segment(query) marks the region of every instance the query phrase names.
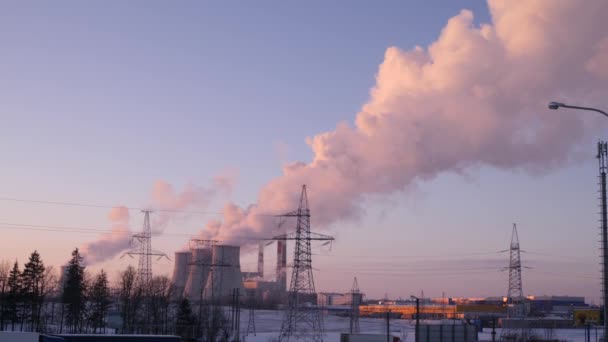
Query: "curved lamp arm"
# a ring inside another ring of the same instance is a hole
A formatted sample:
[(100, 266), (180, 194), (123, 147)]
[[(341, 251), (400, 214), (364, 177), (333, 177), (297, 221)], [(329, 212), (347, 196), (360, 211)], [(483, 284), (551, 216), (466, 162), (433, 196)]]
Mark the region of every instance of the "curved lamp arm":
[(596, 108), (577, 106), (567, 105), (563, 103), (555, 102), (551, 102), (548, 104), (548, 108), (551, 109), (556, 110), (561, 107), (566, 108), (577, 109), (581, 110), (594, 111), (602, 114), (607, 117), (608, 117), (608, 113)]

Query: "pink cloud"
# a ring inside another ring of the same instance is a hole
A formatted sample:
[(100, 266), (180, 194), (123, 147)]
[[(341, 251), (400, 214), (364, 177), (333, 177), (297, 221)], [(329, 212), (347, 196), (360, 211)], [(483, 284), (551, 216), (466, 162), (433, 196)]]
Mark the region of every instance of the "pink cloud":
[(593, 117), (564, 111), (548, 112), (546, 103), (554, 99), (587, 103), (606, 107), (608, 95), (608, 50), (605, 43), (608, 39), (603, 14), (608, 12), (608, 2), (599, 0), (579, 3), (566, 0), (524, 1), (492, 1), (488, 2), (493, 22), (478, 26), (474, 25), (472, 12), (464, 10), (449, 20), (436, 40), (426, 48), (418, 46), (410, 50), (389, 46), (379, 67), (368, 101), (354, 119), (354, 124), (340, 122), (335, 129), (306, 139), (315, 156), (310, 163), (296, 162), (284, 167), (282, 176), (272, 180), (261, 189), (256, 203), (243, 209), (231, 203), (225, 204), (223, 221), (212, 221), (201, 234), (234, 243), (246, 242), (246, 237), (266, 237), (272, 234), (276, 224), (273, 219), (258, 214), (286, 212), (295, 209), (301, 184), (308, 184), (314, 226), (323, 227), (340, 220), (357, 218), (362, 212), (357, 203), (367, 195), (391, 193), (448, 172), (460, 172), (470, 167), (488, 166), (506, 169), (520, 169), (536, 173), (545, 172), (572, 161), (585, 138), (597, 129)]

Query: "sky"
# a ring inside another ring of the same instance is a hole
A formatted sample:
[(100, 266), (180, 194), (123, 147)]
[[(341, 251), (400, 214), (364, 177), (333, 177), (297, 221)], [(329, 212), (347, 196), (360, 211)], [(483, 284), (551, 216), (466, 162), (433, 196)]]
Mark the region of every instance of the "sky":
[[(48, 266), (64, 264), (75, 246), (90, 251), (94, 240), (126, 245), (127, 237), (107, 233), (111, 228), (140, 230), (144, 218), (138, 210), (112, 211), (113, 206), (166, 208), (200, 212), (187, 214), (153, 214), (154, 248), (171, 254), (186, 247), (189, 236), (209, 236), (240, 244), (244, 235), (269, 236), (273, 223), (257, 221), (259, 212), (281, 213), (294, 206), (301, 183), (308, 183), (314, 230), (337, 238), (330, 246), (314, 246), (315, 282), (318, 291), (348, 291), (355, 276), (367, 297), (404, 297), (424, 291), (425, 296), (477, 296), (506, 295), (508, 255), (512, 224), (517, 222), (522, 250), (524, 294), (582, 295), (596, 303), (600, 296), (596, 140), (606, 136), (608, 124), (589, 113), (545, 109), (551, 95), (607, 109), (608, 42), (595, 17), (558, 22), (567, 10), (567, 2), (532, 2), (509, 9), (505, 3), (477, 1), (384, 1), (381, 6), (364, 1), (282, 3), (184, 2), (177, 5), (159, 1), (65, 3), (3, 3), (0, 12), (0, 157), (0, 259), (25, 261), (30, 252), (38, 249)], [(113, 275), (134, 261), (117, 253), (88, 267), (92, 273), (103, 268)], [(154, 272), (171, 274), (172, 261), (155, 261)], [(243, 249), (242, 269), (254, 270), (255, 257)], [(582, 11), (602, 13), (600, 2), (585, 2)], [(102, 207), (35, 203), (30, 200), (97, 205)], [(274, 253), (269, 247), (267, 267), (270, 272)], [(355, 168), (340, 156), (346, 156), (359, 162)], [(578, 77), (579, 61), (587, 74)]]

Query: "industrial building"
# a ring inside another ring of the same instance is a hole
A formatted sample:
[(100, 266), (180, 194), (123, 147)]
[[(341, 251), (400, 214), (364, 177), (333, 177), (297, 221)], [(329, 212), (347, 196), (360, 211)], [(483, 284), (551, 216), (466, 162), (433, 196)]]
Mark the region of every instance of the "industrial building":
[(277, 302), (282, 300), (287, 289), (287, 248), (286, 240), (281, 240), (279, 235), (276, 239), (277, 251), (277, 258), (275, 279), (267, 280), (264, 273), (264, 248), (268, 243), (260, 241), (257, 257), (257, 272), (242, 272), (240, 265), (240, 246), (218, 245), (212, 244), (203, 247), (199, 246), (188, 251), (179, 251), (175, 253), (174, 268), (172, 278), (172, 283), (175, 289), (175, 298), (187, 298), (192, 302), (199, 302), (203, 300), (225, 300), (230, 297), (234, 288), (239, 288), (244, 295), (247, 288), (247, 295), (253, 294), (257, 301), (268, 302)]
[(587, 308), (588, 306), (585, 302), (584, 297), (574, 296), (527, 296), (530, 303), (530, 308), (532, 312), (538, 312), (558, 314), (571, 314), (574, 309)]
[(204, 292), (204, 297), (207, 301), (216, 299), (223, 300), (229, 298), (235, 288), (244, 293), (243, 280), (240, 265), (240, 246), (217, 245), (212, 246), (211, 271), (206, 280), (206, 284)]
[[(188, 261), (185, 265), (183, 260), (179, 260), (177, 254), (175, 261), (177, 268), (186, 268), (186, 270), (181, 270), (178, 272), (174, 272), (174, 275), (181, 275), (185, 273), (188, 275), (183, 292), (183, 297), (192, 302), (200, 301), (203, 295), (203, 290), (210, 272), (211, 257), (212, 251), (207, 248), (197, 248), (192, 250)], [(173, 284), (179, 284), (182, 280), (174, 278), (173, 280)]]
[(172, 277), (172, 283), (174, 288), (173, 293), (174, 297), (177, 298), (181, 297), (183, 294), (187, 283), (189, 279), (191, 255), (192, 255), (190, 251), (179, 251), (175, 253), (175, 264)]

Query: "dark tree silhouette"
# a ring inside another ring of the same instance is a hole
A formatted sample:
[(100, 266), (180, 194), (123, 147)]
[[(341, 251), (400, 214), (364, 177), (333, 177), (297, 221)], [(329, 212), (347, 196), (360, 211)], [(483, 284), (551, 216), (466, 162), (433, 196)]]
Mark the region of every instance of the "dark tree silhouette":
[(86, 305), (86, 291), (87, 289), (84, 272), (85, 268), (82, 264), (83, 259), (78, 250), (77, 247), (72, 253), (72, 259), (69, 261), (67, 271), (65, 283), (62, 296), (62, 301), (66, 309), (66, 322), (71, 332), (78, 332), (82, 331)]
[(106, 273), (102, 269), (99, 275), (98, 274), (90, 290), (89, 295), (90, 310), (89, 321), (90, 326), (93, 328), (93, 332), (96, 333), (99, 329), (101, 333), (105, 326), (105, 317), (110, 306), (111, 305), (110, 292)]
[(191, 340), (195, 338), (194, 330), (196, 326), (196, 319), (193, 314), (190, 303), (187, 298), (183, 298), (180, 303), (178, 310), (176, 324), (176, 331), (177, 335), (181, 336), (184, 341)]
[(122, 320), (123, 332), (128, 333), (133, 333), (137, 326), (137, 314), (142, 304), (142, 290), (138, 284), (137, 279), (137, 274), (135, 270), (131, 265), (125, 271), (121, 273), (120, 278), (119, 290), (120, 310)]
[(6, 305), (6, 315), (7, 319), (11, 324), (12, 330), (15, 330), (15, 324), (19, 322), (21, 316), (20, 313), (20, 305), (22, 294), (21, 277), (21, 273), (19, 269), (18, 263), (16, 260), (11, 271), (7, 281), (8, 291)]
[(25, 265), (21, 277), (23, 300), (23, 304), (24, 310), (23, 315), (28, 324), (31, 331), (40, 331), (40, 320), (42, 307), (44, 298), (43, 293), (45, 281), (45, 266), (38, 252), (35, 251), (30, 254), (29, 260)]
[(6, 321), (7, 300), (8, 292), (8, 281), (10, 269), (10, 263), (3, 259), (0, 263), (0, 330), (4, 330)]

